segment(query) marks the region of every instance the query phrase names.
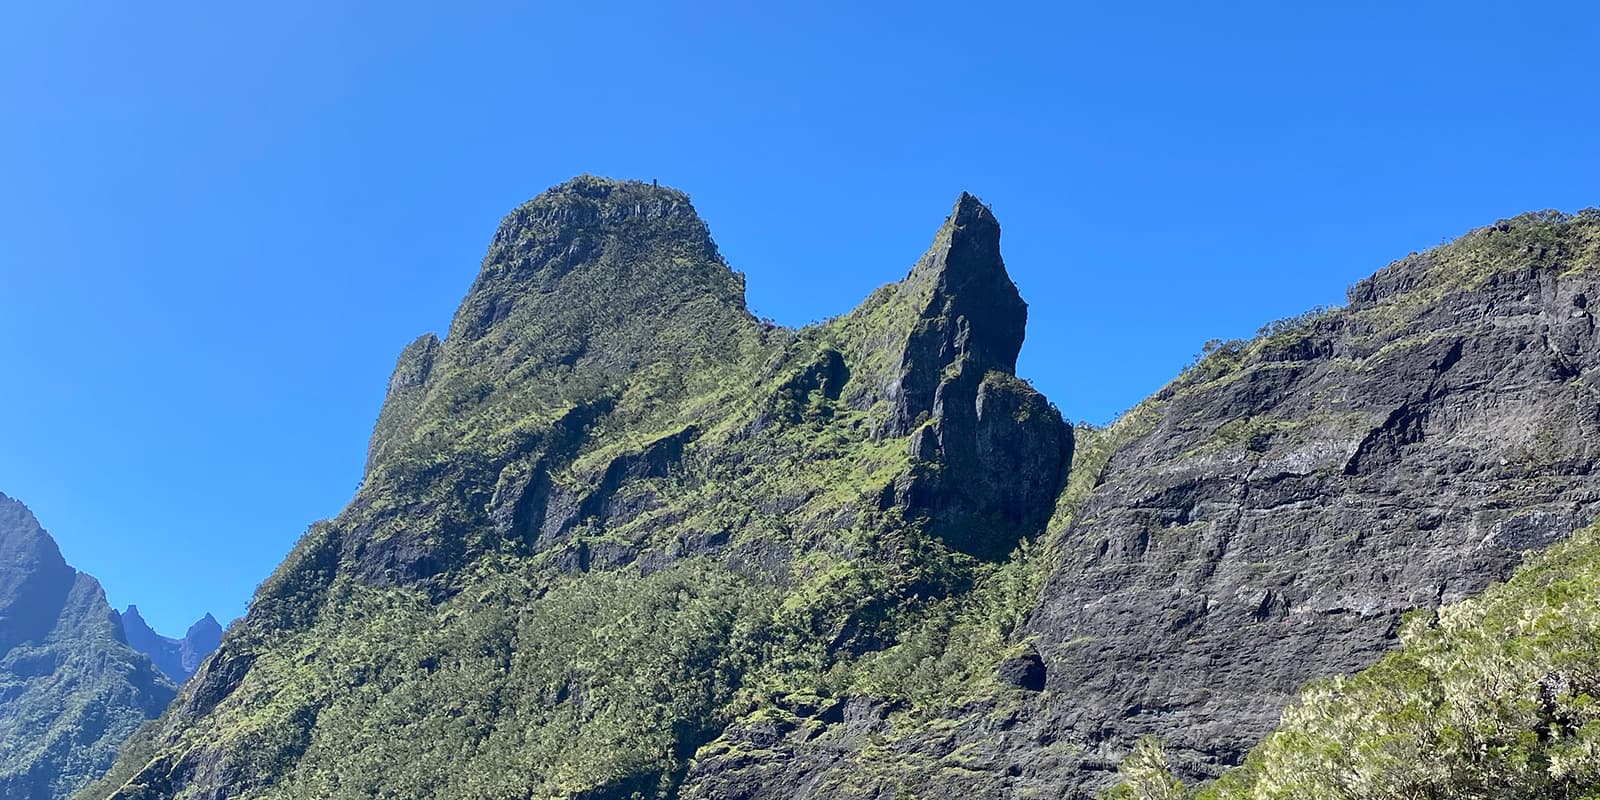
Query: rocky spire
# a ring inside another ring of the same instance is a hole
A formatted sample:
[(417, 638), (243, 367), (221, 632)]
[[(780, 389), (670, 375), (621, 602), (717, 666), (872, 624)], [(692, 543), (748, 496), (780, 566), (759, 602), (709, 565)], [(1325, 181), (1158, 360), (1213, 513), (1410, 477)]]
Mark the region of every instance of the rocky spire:
[(909, 283), (930, 282), (934, 291), (922, 316), (944, 334), (941, 343), (948, 354), (969, 356), (981, 367), (1013, 374), (1024, 336), (1028, 309), (1007, 272), (1000, 251), (1000, 225), (989, 208), (976, 197), (964, 191), (935, 238), (934, 244), (914, 268)]
[(854, 406), (883, 408), (875, 430), (880, 437), (909, 437), (908, 446), (917, 465), (909, 479), (899, 484), (896, 501), (912, 515), (927, 518), (931, 531), (954, 547), (984, 558), (1002, 558), (1023, 538), (1043, 530), (1071, 462), (1073, 433), (1050, 402), (1014, 374), (1027, 322), (1027, 306), (1007, 273), (1000, 251), (1000, 225), (990, 210), (977, 197), (964, 192), (938, 231), (931, 246), (901, 282), (881, 291), (851, 315), (845, 326), (859, 335), (851, 368), (864, 367), (875, 379), (859, 382), (850, 400)]
[(949, 367), (963, 361), (980, 376), (991, 370), (1013, 375), (1026, 328), (1027, 306), (1006, 271), (1000, 252), (1000, 225), (990, 210), (971, 194), (963, 193), (938, 231), (930, 248), (896, 289), (896, 296), (888, 303), (913, 313), (887, 321), (902, 335), (894, 370), (888, 377), (887, 395), (896, 402), (885, 433), (904, 436), (934, 412), (935, 397)]

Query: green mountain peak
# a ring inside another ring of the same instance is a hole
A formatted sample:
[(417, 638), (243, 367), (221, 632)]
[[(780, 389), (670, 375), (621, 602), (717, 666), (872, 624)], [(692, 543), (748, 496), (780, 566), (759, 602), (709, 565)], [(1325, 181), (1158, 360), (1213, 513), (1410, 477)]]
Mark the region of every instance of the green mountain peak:
[(22, 800), (62, 800), (104, 772), (111, 764), (118, 748), (140, 725), (158, 715), (172, 700), (175, 688), (144, 655), (130, 647), (98, 581), (68, 566), (55, 542), (23, 504), (0, 493), (0, 796)]

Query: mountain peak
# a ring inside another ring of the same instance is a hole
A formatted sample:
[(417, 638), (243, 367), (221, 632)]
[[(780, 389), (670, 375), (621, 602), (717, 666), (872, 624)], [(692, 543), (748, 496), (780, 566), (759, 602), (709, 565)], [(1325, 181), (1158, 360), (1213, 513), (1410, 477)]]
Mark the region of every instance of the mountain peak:
[(130, 604), (120, 615), (123, 621), (124, 630), (138, 626), (154, 636), (154, 631), (144, 619), (136, 604)]
[(972, 194), (963, 192), (935, 237), (934, 244), (914, 268), (907, 284), (930, 294), (922, 316), (926, 320), (945, 318), (954, 323), (946, 327), (949, 348), (971, 354), (982, 367), (1013, 374), (1025, 333), (1028, 308), (1006, 270), (1000, 250), (1000, 225), (990, 209)]
[[(745, 307), (744, 279), (723, 261), (706, 227), (683, 192), (651, 183), (582, 176), (547, 190), (510, 212), (499, 225), (481, 267), (444, 338), (419, 338), (399, 357), (369, 450), (367, 479), (381, 483), (407, 471), (402, 466), (460, 436), (463, 441), (493, 430), (506, 449), (554, 446), (556, 438), (540, 445), (525, 435), (567, 419), (576, 406), (592, 425), (616, 403), (636, 404), (633, 413), (669, 414), (682, 400), (713, 388), (705, 364), (738, 365), (757, 354), (765, 328)], [(375, 554), (364, 563), (376, 570), (415, 576), (435, 569), (421, 566), (421, 546), (396, 555), (402, 540), (392, 540), (382, 549), (407, 565), (397, 568)], [(641, 381), (647, 374), (700, 376), (698, 385), (675, 381)], [(462, 445), (462, 452), (482, 449), (480, 444)]]
[(689, 203), (688, 193), (678, 189), (661, 185), (656, 181), (646, 182), (634, 179), (616, 179), (585, 173), (548, 189), (537, 196), (533, 202), (559, 200), (563, 198), (578, 197), (599, 200), (609, 200), (615, 197), (628, 201), (635, 201), (642, 197), (651, 196), (674, 202)]
[(181, 665), (186, 674), (192, 675), (197, 671), (201, 664), (220, 644), (223, 629), (219, 622), (208, 612), (199, 620), (189, 627), (184, 637), (179, 643), (179, 656)]
[(180, 684), (193, 674), (200, 664), (219, 645), (222, 627), (209, 612), (192, 625), (181, 639), (163, 635), (153, 629), (142, 617), (137, 606), (130, 604), (120, 617), (124, 636), (130, 646), (149, 657), (154, 665), (175, 682)]
[[(149, 660), (138, 654), (122, 635), (117, 617), (97, 580), (67, 564), (51, 536), (23, 504), (0, 494), (0, 658), (0, 672), (5, 675), (6, 690), (0, 702), (0, 750), (6, 765), (0, 776), (0, 797), (64, 798), (109, 768), (117, 748), (138, 726), (160, 714), (174, 696), (175, 687), (156, 673)], [(144, 626), (135, 606), (122, 621)]]
[(582, 175), (544, 191), (514, 210), (502, 220), (491, 245), (490, 260), (494, 260), (499, 248), (524, 249), (548, 237), (565, 240), (586, 229), (621, 223), (631, 219), (662, 220), (671, 219), (689, 222), (690, 232), (699, 234), (709, 245), (709, 235), (686, 193), (680, 190), (636, 180), (617, 180), (588, 175)]
[(865, 328), (875, 331), (872, 338), (895, 351), (892, 370), (877, 389), (881, 396), (894, 399), (895, 406), (884, 433), (904, 436), (935, 411), (936, 395), (950, 368), (964, 368), (980, 380), (988, 371), (1014, 375), (1027, 321), (1027, 306), (1007, 273), (1000, 251), (1000, 225), (990, 209), (972, 194), (963, 192), (937, 231), (930, 246), (905, 279), (854, 312)]
[(37, 519), (28, 507), (21, 502), (0, 492), (0, 548), (27, 546), (34, 543), (47, 549), (55, 549), (54, 540), (45, 532)]
[(55, 541), (41, 526), (34, 514), (21, 502), (0, 493), (0, 578), (0, 655), (19, 643), (38, 639), (49, 631), (66, 600), (77, 575), (76, 570), (66, 563)]
[(220, 637), (223, 628), (211, 613), (206, 613), (202, 618), (191, 625), (188, 629), (184, 638), (184, 642), (199, 641)]
[(744, 282), (722, 260), (706, 226), (684, 192), (653, 183), (615, 180), (583, 175), (549, 189), (512, 211), (502, 220), (492, 240), (480, 272), (450, 329), (446, 347), (459, 347), (472, 340), (502, 341), (519, 338), (531, 316), (559, 323), (572, 344), (621, 324), (647, 318), (656, 325), (671, 323), (655, 313), (681, 304), (710, 301), (745, 313)]
[(953, 224), (960, 226), (965, 226), (975, 224), (986, 224), (994, 226), (998, 233), (998, 223), (989, 207), (973, 194), (963, 191), (958, 198), (950, 219)]

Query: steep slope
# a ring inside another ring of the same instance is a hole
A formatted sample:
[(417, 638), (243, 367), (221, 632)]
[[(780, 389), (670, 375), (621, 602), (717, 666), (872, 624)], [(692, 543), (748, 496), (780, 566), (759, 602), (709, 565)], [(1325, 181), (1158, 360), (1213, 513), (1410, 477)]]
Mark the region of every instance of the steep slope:
[(1255, 341), (1222, 343), (1194, 368), (1097, 438), (1092, 455), (1072, 465), (1078, 494), (1065, 500), (1040, 567), (1050, 573), (1012, 644), (1041, 692), (963, 691), (930, 708), (909, 707), (893, 693), (858, 701), (869, 713), (821, 736), (803, 727), (777, 737), (754, 732), (723, 756), (702, 759), (687, 791), (694, 797), (891, 797), (904, 790), (921, 797), (1088, 797), (1111, 782), (1116, 766), (1144, 734), (1160, 736), (1178, 773), (1190, 779), (1216, 775), (1270, 730), (1299, 687), (1312, 678), (1354, 672), (1394, 647), (1402, 613), (1467, 598), (1510, 572), (1527, 549), (1544, 547), (1593, 520), (1600, 507), (1600, 481), (1594, 477), (1600, 430), (1600, 398), (1584, 379), (1600, 362), (1589, 304), (1600, 288), (1600, 214), (1546, 214), (1517, 217), (1396, 263), (1351, 289), (1349, 306), (1271, 325)]
[(684, 194), (646, 185), (580, 177), (508, 215), (445, 340), (424, 336), (401, 353), (373, 438), (364, 486), (339, 518), (313, 526), (162, 721), (134, 740), (88, 798), (352, 798), (357, 797), (1010, 798), (1094, 796), (1143, 736), (1159, 736), (1184, 779), (1211, 777), (1240, 762), (1307, 680), (1368, 667), (1397, 646), (1401, 614), (1470, 597), (1600, 512), (1594, 468), (1600, 400), (1583, 381), (1598, 359), (1589, 302), (1596, 297), (1600, 215), (1525, 215), (1398, 262), (1353, 288), (1348, 306), (1269, 326), (1255, 341), (1225, 343), (1109, 429), (1070, 431), (1052, 406), (1013, 374), (1027, 312), (999, 257), (999, 227), (985, 206), (965, 194), (906, 279), (877, 291), (851, 314), (795, 332), (759, 324)]
[(182, 639), (163, 636), (152, 629), (139, 613), (137, 606), (130, 605), (120, 616), (125, 639), (136, 650), (148, 656), (159, 669), (176, 683), (181, 684), (191, 676), (201, 663), (219, 645), (222, 632), (221, 626), (209, 613), (190, 627)]
[(176, 688), (121, 639), (121, 630), (98, 582), (66, 565), (56, 545), (24, 505), (0, 493), (0, 796), (25, 800), (64, 798), (106, 771), (121, 743), (146, 721), (158, 715), (173, 698)]
[(1085, 759), (1126, 748), (1136, 733), (1163, 735), (1185, 774), (1204, 775), (1236, 761), (1274, 722), (1292, 693), (1309, 678), (1353, 672), (1393, 647), (1401, 614), (1469, 597), (1508, 575), (1527, 549), (1544, 547), (1592, 521), (1600, 507), (1600, 397), (1583, 378), (1600, 363), (1588, 301), (1600, 288), (1600, 217), (1529, 215), (1474, 232), (1447, 246), (1400, 261), (1353, 288), (1347, 308), (1269, 328), (1257, 342), (1224, 345), (1150, 404), (1151, 431), (1114, 455), (1099, 488), (1063, 544), (1064, 557), (1029, 625), (1050, 665), (1052, 690), (1071, 691), (1077, 701), (1059, 717), (1063, 734), (1086, 745)]
[[(1401, 649), (1354, 676), (1318, 682), (1284, 715), (1283, 725), (1250, 754), (1244, 766), (1196, 793), (1207, 800), (1316, 797), (1371, 798), (1441, 797), (1468, 800), (1534, 800), (1593, 797), (1600, 792), (1600, 711), (1594, 699), (1600, 691), (1600, 531), (1594, 525), (1529, 560), (1508, 582), (1492, 587), (1481, 596), (1409, 618), (1400, 630)], [(1193, 795), (1169, 774), (1159, 746), (1147, 742), (1122, 770), (1128, 779), (1118, 790), (1121, 798), (1178, 800)]]
[(1013, 374), (1027, 312), (999, 257), (999, 224), (975, 198), (964, 195), (905, 280), (880, 290), (852, 314), (798, 332), (762, 325), (744, 308), (742, 279), (726, 267), (684, 194), (670, 189), (584, 177), (550, 190), (505, 218), (445, 340), (424, 336), (401, 353), (372, 441), (365, 484), (340, 518), (313, 526), (160, 723), (128, 745), (114, 770), (85, 797), (621, 797), (674, 795), (698, 750), (738, 721), (799, 707), (834, 715), (865, 658), (895, 642), (907, 626), (944, 612), (966, 591), (1004, 578), (1003, 557), (1044, 529), (1072, 456), (1073, 434), (1050, 404)]
[(1270, 726), (1295, 688), (1313, 677), (1345, 673), (1370, 663), (1392, 646), (1400, 614), (1469, 596), (1508, 574), (1525, 549), (1543, 547), (1594, 519), (1600, 488), (1593, 479), (1600, 401), (1580, 377), (1598, 363), (1586, 298), (1595, 296), (1596, 226), (1592, 218), (1525, 217), (1474, 233), (1446, 247), (1401, 261), (1352, 289), (1349, 307), (1277, 327), (1255, 342), (1226, 344), (1144, 409), (1150, 431), (1113, 456), (1096, 494), (1063, 542), (1063, 559), (1029, 625), (1051, 670), (1050, 687), (1075, 698), (1053, 721), (1055, 735), (1081, 744), (1086, 765), (1125, 751), (1137, 734), (1160, 733), (1185, 774), (1204, 775), (1238, 759)]

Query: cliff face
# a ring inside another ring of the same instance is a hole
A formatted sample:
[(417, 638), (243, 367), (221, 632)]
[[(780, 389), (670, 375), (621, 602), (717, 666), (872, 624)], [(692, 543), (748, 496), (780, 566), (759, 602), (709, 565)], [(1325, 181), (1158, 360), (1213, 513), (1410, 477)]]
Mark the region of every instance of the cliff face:
[(159, 714), (173, 698), (176, 689), (144, 657), (129, 647), (97, 581), (67, 566), (55, 543), (23, 504), (0, 494), (0, 796), (30, 800), (64, 799), (109, 768), (121, 743), (143, 723)]
[(1600, 398), (1584, 379), (1600, 362), (1589, 303), (1599, 289), (1600, 217), (1529, 215), (1473, 232), (1450, 245), (1402, 260), (1351, 289), (1349, 306), (1269, 326), (1256, 341), (1227, 343), (1104, 433), (1073, 471), (1088, 500), (1057, 520), (1043, 589), (1013, 639), (1029, 648), (1006, 665), (1018, 687), (1030, 672), (1043, 692), (977, 691), (936, 712), (901, 709), (892, 698), (860, 699), (857, 714), (819, 736), (803, 727), (780, 737), (751, 730), (729, 759), (703, 759), (687, 794), (698, 797), (892, 797), (905, 786), (921, 797), (1091, 796), (1108, 785), (1140, 735), (1158, 735), (1177, 774), (1189, 779), (1218, 775), (1265, 735), (1308, 680), (1354, 672), (1396, 646), (1401, 613), (1458, 601), (1507, 576), (1527, 551), (1541, 549), (1593, 520), (1600, 505), (1596, 467)]
[(1475, 232), (1452, 244), (1397, 263), (1351, 289), (1348, 307), (1288, 325), (1249, 344), (1224, 346), (1143, 409), (1150, 431), (1114, 454), (1092, 499), (1062, 542), (1063, 558), (1028, 625), (1051, 668), (1049, 687), (1079, 699), (1058, 715), (1059, 735), (1084, 743), (1089, 762), (1125, 753), (1136, 733), (1160, 733), (1184, 772), (1204, 776), (1234, 762), (1276, 723), (1285, 703), (1311, 678), (1352, 673), (1394, 646), (1401, 613), (1462, 600), (1507, 577), (1526, 551), (1542, 549), (1592, 521), (1600, 507), (1600, 395), (1584, 380), (1600, 363), (1589, 299), (1600, 292), (1597, 220), (1524, 217)]
[(1239, 761), (1308, 678), (1358, 670), (1394, 646), (1399, 613), (1468, 597), (1595, 516), (1600, 497), (1591, 478), (1600, 408), (1582, 378), (1594, 366), (1595, 216), (1514, 219), (1393, 265), (1352, 290), (1349, 307), (1268, 327), (1257, 340), (1225, 344), (1110, 429), (1078, 431), (1013, 371), (1028, 312), (1000, 259), (998, 222), (977, 199), (964, 195), (905, 279), (877, 291), (852, 313), (797, 332), (760, 324), (744, 308), (742, 279), (726, 267), (682, 192), (583, 177), (543, 194), (505, 218), (446, 338), (423, 337), (403, 350), (372, 439), (365, 484), (341, 516), (312, 527), (162, 721), (126, 747), (115, 769), (85, 797), (156, 798), (536, 797), (540, 798), (1087, 797), (1104, 787), (1141, 734), (1162, 736), (1182, 775), (1203, 778)]

